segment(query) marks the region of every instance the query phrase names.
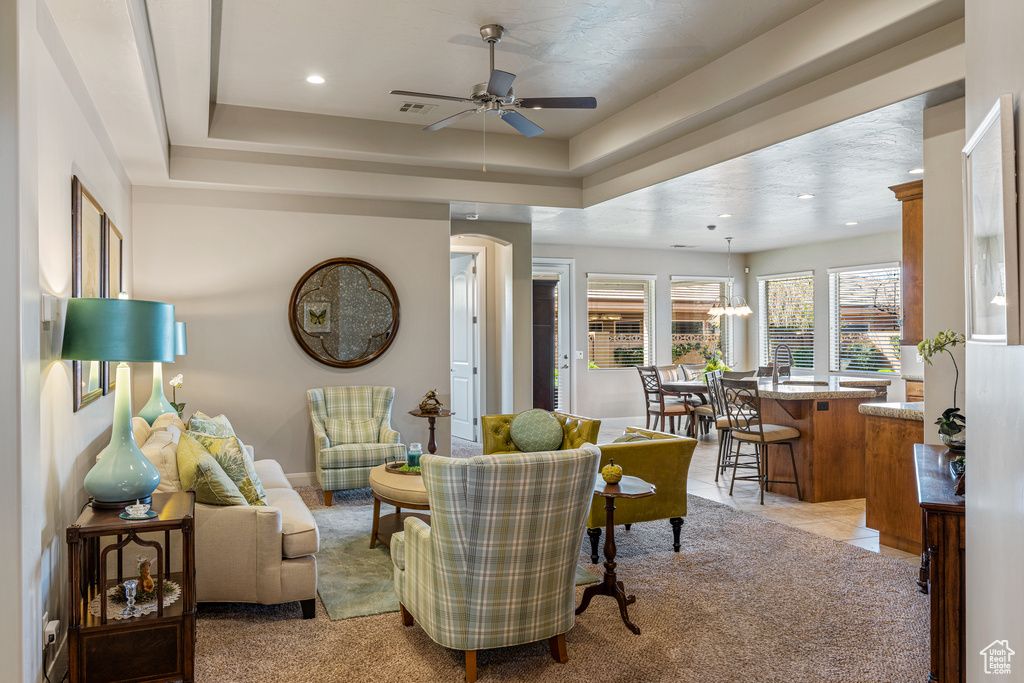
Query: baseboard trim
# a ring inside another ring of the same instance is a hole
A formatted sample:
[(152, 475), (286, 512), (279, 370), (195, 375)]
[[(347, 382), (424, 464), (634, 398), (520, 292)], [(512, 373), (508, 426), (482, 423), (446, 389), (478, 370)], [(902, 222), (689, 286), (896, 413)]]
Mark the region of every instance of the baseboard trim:
[(315, 472), (301, 472), (299, 473), (292, 473), (286, 474), (286, 478), (287, 478), (292, 487), (307, 486), (319, 486)]

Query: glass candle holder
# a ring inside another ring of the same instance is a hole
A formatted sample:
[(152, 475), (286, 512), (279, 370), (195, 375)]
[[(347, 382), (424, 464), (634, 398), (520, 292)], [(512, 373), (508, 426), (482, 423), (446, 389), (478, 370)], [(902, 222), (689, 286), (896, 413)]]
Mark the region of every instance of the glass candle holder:
[(420, 458), (422, 454), (422, 445), (419, 443), (411, 443), (409, 446), (407, 458), (407, 465), (410, 467), (420, 467)]

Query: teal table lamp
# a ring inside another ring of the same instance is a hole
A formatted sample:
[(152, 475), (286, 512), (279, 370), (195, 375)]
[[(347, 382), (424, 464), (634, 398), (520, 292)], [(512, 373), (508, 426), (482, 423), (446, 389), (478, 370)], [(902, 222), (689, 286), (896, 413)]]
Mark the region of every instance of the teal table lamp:
[[(153, 380), (151, 398), (138, 414), (151, 425), (161, 415), (167, 413), (178, 413), (175, 408), (166, 398), (163, 386), (162, 363), (156, 361), (153, 365)], [(187, 355), (187, 348), (185, 322), (174, 322), (174, 356), (182, 356)]]
[(135, 442), (131, 422), (131, 377), (128, 362), (174, 362), (174, 306), (166, 303), (102, 298), (73, 298), (68, 300), (61, 358), (69, 360), (117, 362), (115, 398), (111, 441), (104, 455), (85, 477), (84, 487), (93, 498), (93, 507), (117, 509), (138, 501), (147, 503), (160, 481), (159, 471), (142, 453)]

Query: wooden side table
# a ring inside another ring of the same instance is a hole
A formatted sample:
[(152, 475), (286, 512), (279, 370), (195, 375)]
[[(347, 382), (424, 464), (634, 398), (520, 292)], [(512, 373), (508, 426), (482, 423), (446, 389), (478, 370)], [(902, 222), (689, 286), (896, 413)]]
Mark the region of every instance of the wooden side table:
[(429, 429), (428, 453), (435, 454), (437, 449), (435, 437), (435, 426), (437, 417), (450, 417), (456, 413), (447, 410), (443, 410), (437, 413), (425, 413), (417, 409), (408, 413), (413, 416), (428, 419)]
[[(69, 549), (69, 674), (71, 683), (129, 681), (136, 683), (192, 682), (194, 674), (195, 624), (194, 492), (153, 493), (151, 508), (158, 516), (145, 520), (123, 520), (118, 516), (121, 511), (86, 508), (75, 523), (66, 529), (66, 538)], [(122, 575), (122, 553), (133, 542), (138, 547), (156, 549), (156, 554), (151, 571), (158, 597), (156, 611), (125, 619), (117, 619), (105, 609), (107, 591), (127, 578)], [(170, 573), (170, 544), (172, 531), (181, 534), (181, 572)], [(163, 585), (169, 579), (181, 586), (181, 598), (168, 605), (164, 604)], [(116, 552), (117, 576), (111, 580), (107, 574), (108, 554)], [(89, 602), (100, 595), (101, 615), (95, 616), (89, 612)], [(140, 534), (158, 537), (163, 531), (163, 542), (142, 538)], [(102, 537), (113, 537), (104, 546)]]
[(614, 523), (613, 514), (615, 509), (614, 498), (640, 498), (655, 495), (655, 486), (637, 477), (623, 476), (619, 484), (607, 484), (598, 473), (595, 483), (594, 494), (606, 498), (606, 537), (604, 547), (604, 554), (606, 558), (603, 582), (589, 586), (585, 589), (580, 604), (575, 611), (576, 616), (582, 614), (587, 608), (595, 595), (608, 595), (617, 601), (622, 619), (628, 629), (639, 636), (640, 630), (628, 617), (627, 606), (637, 601), (634, 595), (626, 595), (621, 581), (617, 580), (615, 559), (616, 549), (614, 538)]

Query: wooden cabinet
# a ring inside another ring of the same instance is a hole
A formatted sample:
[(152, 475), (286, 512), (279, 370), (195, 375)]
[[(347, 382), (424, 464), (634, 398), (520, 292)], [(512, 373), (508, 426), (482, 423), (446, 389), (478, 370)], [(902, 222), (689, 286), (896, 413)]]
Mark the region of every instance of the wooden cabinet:
[(949, 462), (955, 456), (943, 446), (916, 444), (914, 449), (919, 503), (922, 511), (922, 533), (924, 541), (919, 585), (930, 597), (931, 643), (931, 667), (929, 681), (952, 683), (966, 681), (965, 534), (965, 510), (964, 497), (953, 494), (954, 482), (949, 471)]
[(923, 338), (923, 179), (889, 187), (902, 204), (902, 271), (901, 276), (903, 312), (901, 345), (917, 345)]
[(906, 402), (924, 402), (924, 392), (923, 381), (915, 380), (905, 380)]
[[(193, 492), (153, 493), (152, 509), (158, 516), (148, 520), (130, 521), (118, 518), (119, 510), (103, 510), (87, 507), (75, 523), (67, 528), (69, 572), (69, 675), (71, 683), (160, 683), (179, 680), (188, 683), (193, 681), (196, 612), (193, 523), (194, 496)], [(165, 606), (160, 598), (155, 612), (118, 620), (107, 610), (101, 608), (99, 616), (90, 613), (90, 602), (99, 595), (98, 605), (105, 604), (103, 597), (109, 590), (131, 576), (122, 576), (122, 556), (126, 549), (128, 553), (155, 548), (156, 554), (151, 569), (157, 595), (163, 595), (164, 582), (172, 581), (180, 586), (180, 598)], [(181, 536), (181, 572), (171, 572), (171, 533)], [(108, 555), (116, 553), (116, 578), (108, 578)]]
[(921, 553), (921, 513), (915, 482), (914, 445), (922, 441), (924, 436), (923, 421), (871, 415), (865, 415), (866, 526), (878, 530), (881, 544), (914, 553)]

